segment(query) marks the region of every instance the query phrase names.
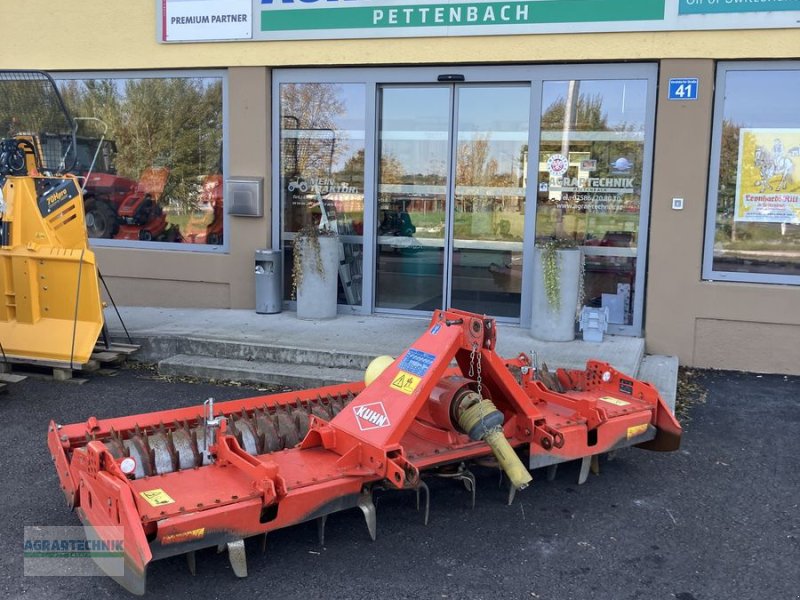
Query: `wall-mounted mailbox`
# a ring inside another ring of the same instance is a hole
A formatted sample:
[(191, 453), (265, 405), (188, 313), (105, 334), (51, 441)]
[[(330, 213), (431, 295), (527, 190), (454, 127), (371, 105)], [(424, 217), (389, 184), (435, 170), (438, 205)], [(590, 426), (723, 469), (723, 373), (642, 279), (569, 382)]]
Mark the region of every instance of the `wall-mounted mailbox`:
[(225, 181), (225, 193), (224, 197), (225, 201), (228, 206), (228, 214), (236, 216), (257, 217), (263, 217), (263, 177), (231, 177)]

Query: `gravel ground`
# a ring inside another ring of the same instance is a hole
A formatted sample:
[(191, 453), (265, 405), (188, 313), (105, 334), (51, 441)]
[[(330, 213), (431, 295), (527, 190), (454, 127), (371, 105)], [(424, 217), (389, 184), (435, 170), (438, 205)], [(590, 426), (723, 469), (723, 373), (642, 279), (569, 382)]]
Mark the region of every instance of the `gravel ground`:
[[(723, 372), (692, 371), (690, 389), (695, 398), (684, 411), (685, 433), (681, 451), (665, 454), (636, 450), (623, 451), (583, 486), (577, 486), (577, 465), (563, 465), (555, 481), (546, 483), (543, 474), (508, 507), (494, 471), (477, 469), (478, 501), (475, 510), (469, 509), (469, 494), (453, 481), (431, 480), (431, 520), (426, 528), (410, 493), (383, 493), (377, 497), (378, 539), (371, 543), (359, 510), (352, 510), (329, 517), (325, 547), (317, 544), (315, 523), (307, 523), (270, 534), (267, 554), (261, 555), (258, 539), (247, 540), (250, 578), (235, 579), (226, 557), (209, 550), (197, 554), (197, 576), (190, 575), (181, 557), (154, 562), (148, 573), (148, 596), (163, 598), (390, 599), (415, 598), (568, 600), (572, 599), (791, 600), (800, 598), (800, 478), (797, 458), (800, 453), (800, 378)], [(115, 376), (94, 376), (84, 386), (29, 378), (0, 395), (3, 434), (0, 438), (0, 537), (10, 549), (0, 556), (0, 598), (99, 598), (131, 597), (107, 577), (23, 577), (22, 542), (24, 525), (79, 525), (77, 517), (66, 508), (45, 443), (48, 420), (67, 423), (197, 404), (209, 396), (222, 400), (261, 394), (252, 388), (160, 379), (147, 370), (122, 370)]]

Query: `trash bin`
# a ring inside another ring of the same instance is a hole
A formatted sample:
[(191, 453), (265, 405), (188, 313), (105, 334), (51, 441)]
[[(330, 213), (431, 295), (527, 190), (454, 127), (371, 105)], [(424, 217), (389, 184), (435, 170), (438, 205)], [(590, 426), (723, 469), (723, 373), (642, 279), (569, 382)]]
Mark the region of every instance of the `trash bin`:
[(283, 296), (282, 287), (282, 250), (258, 249), (255, 253), (255, 306), (256, 313), (267, 314), (280, 313), (282, 309)]

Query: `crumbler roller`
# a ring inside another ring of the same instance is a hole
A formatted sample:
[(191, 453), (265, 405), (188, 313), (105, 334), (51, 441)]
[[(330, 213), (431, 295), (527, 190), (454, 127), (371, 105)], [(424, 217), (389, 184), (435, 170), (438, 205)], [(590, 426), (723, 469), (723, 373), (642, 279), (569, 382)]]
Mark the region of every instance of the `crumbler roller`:
[(654, 387), (620, 373), (605, 363), (590, 360), (584, 370), (535, 368), (527, 354), (504, 360), (495, 351), (495, 320), (459, 310), (436, 311), (425, 333), (398, 358), (380, 357), (368, 369), (366, 381), (218, 403), (210, 399), (195, 407), (66, 425), (50, 423), (48, 443), (67, 502), (92, 532), (109, 525), (123, 528), (125, 573), (113, 577), (134, 594), (144, 594), (149, 562), (184, 553), (193, 572), (195, 551), (207, 547), (227, 548), (235, 575), (248, 574), (243, 539), (314, 519), (318, 521), (321, 541), (328, 514), (357, 507), (364, 513), (372, 539), (376, 534), (376, 513), (372, 498), (373, 489), (413, 489), (429, 503), (426, 476), (439, 476), (460, 479), (474, 496), (476, 481), (468, 466), (475, 462), (498, 464), (509, 480), (509, 501), (532, 481), (530, 470), (545, 467), (551, 479), (559, 462), (581, 460), (579, 483), (584, 482), (598, 455), (627, 446), (666, 451), (678, 449), (682, 430)]

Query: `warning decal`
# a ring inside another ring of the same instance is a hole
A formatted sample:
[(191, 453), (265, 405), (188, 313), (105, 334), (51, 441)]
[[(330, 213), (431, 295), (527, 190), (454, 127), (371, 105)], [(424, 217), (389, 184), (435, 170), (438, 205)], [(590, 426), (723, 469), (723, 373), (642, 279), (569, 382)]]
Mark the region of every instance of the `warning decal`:
[(205, 532), (205, 528), (198, 528), (193, 530), (167, 535), (165, 535), (161, 540), (163, 545), (185, 542), (204, 538)]
[(626, 406), (630, 404), (629, 402), (622, 400), (609, 396), (599, 397), (600, 400), (618, 406)]
[(640, 425), (632, 426), (627, 429), (627, 439), (630, 439), (646, 432), (648, 428), (648, 424), (645, 423)]
[(140, 494), (151, 506), (156, 507), (174, 503), (175, 501), (165, 492), (161, 488), (151, 490), (142, 492)]
[(399, 365), (401, 370), (419, 377), (423, 377), (436, 359), (435, 355), (411, 348), (408, 351)]
[(361, 431), (366, 431), (390, 426), (389, 418), (382, 402), (376, 402), (358, 406), (353, 408), (357, 423)]
[(391, 383), (390, 387), (406, 394), (411, 395), (415, 390), (421, 381), (421, 377), (414, 375), (400, 370)]

